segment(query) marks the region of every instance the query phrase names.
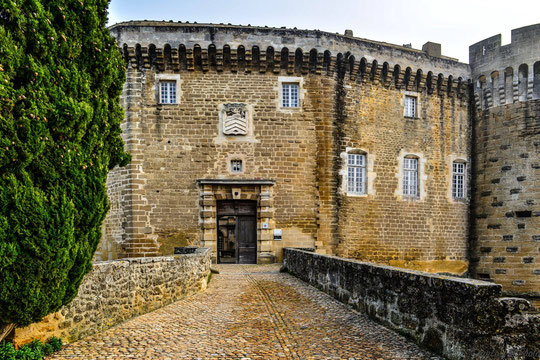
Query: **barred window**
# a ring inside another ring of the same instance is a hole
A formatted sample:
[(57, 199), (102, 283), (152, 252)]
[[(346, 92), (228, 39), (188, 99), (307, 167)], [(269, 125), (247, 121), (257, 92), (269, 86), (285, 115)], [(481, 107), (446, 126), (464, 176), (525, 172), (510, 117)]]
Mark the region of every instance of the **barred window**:
[(418, 173), (418, 158), (406, 157), (404, 158), (403, 177), (403, 195), (413, 197), (418, 197), (419, 190)]
[(161, 81), (159, 82), (160, 96), (160, 103), (163, 104), (176, 104), (177, 102), (176, 96), (177, 97), (176, 81)]
[(452, 188), (452, 194), (454, 199), (464, 199), (466, 193), (465, 189), (466, 181), (465, 183), (466, 175), (466, 162), (453, 162)]
[(417, 111), (417, 98), (412, 96), (405, 96), (404, 109), (404, 116), (407, 117), (416, 117)]
[(365, 194), (366, 184), (366, 154), (348, 154), (348, 183), (347, 192), (353, 194)]
[(242, 160), (231, 160), (231, 172), (234, 173), (242, 173), (243, 169), (243, 164)]
[(282, 107), (296, 108), (299, 107), (299, 83), (283, 83), (282, 86)]

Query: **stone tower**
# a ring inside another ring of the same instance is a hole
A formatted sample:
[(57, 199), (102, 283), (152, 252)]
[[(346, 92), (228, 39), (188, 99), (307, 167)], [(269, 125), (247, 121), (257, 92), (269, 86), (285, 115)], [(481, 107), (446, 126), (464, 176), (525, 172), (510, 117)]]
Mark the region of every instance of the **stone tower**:
[(475, 99), (473, 146), (473, 194), (472, 215), (471, 268), (473, 276), (502, 284), (505, 292), (529, 295), (538, 302), (540, 295), (540, 23), (513, 30), (510, 44), (501, 46), (501, 35), (494, 36), (470, 46), (470, 63)]

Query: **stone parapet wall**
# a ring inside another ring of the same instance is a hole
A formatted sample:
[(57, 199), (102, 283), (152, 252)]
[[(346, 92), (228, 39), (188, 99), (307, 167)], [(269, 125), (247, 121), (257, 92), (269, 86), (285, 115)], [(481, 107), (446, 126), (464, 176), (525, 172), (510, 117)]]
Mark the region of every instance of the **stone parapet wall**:
[[(426, 75), (430, 70), (436, 76), (440, 73), (445, 79), (450, 77), (468, 79), (470, 71), (468, 64), (458, 62), (457, 59), (441, 56), (431, 56), (425, 51), (402, 46), (345, 35), (335, 34), (317, 30), (309, 30), (233, 25), (179, 23), (151, 21), (129, 21), (112, 25), (109, 29), (122, 47), (125, 56), (136, 57), (140, 63), (148, 65), (153, 61), (150, 56), (163, 65), (168, 59), (177, 64), (178, 56), (188, 59), (193, 55), (197, 57), (197, 51), (202, 57), (201, 61), (187, 61), (196, 67), (198, 63), (203, 67), (212, 66), (213, 61), (218, 64), (229, 56), (234, 69), (236, 64), (247, 61), (249, 70), (258, 71), (263, 69), (254, 69), (248, 64), (254, 61), (264, 66), (268, 59), (276, 60), (279, 65), (282, 48), (289, 49), (293, 59), (298, 48), (306, 54), (297, 56), (305, 64), (305, 71), (310, 67), (306, 64), (319, 56), (310, 56), (310, 50), (319, 51), (322, 63), (323, 52), (348, 53), (359, 62), (362, 57), (371, 62), (376, 58), (381, 67), (386, 62), (392, 66), (399, 64), (404, 72), (407, 67), (415, 68), (419, 65)], [(229, 47), (229, 52), (220, 52), (225, 46)], [(218, 52), (216, 57), (212, 57), (212, 48)], [(252, 53), (254, 47), (260, 51)], [(191, 51), (191, 47), (200, 49)], [(187, 54), (182, 53), (188, 48)]]
[(71, 342), (107, 329), (136, 316), (155, 310), (206, 288), (208, 276), (210, 272), (210, 251), (206, 248), (198, 248), (194, 254), (179, 255), (164, 257), (124, 259), (94, 263), (92, 271), (86, 275), (74, 300), (55, 313), (48, 316), (41, 322), (15, 330), (15, 344), (27, 343), (34, 338), (44, 339), (57, 335), (66, 341)]
[(284, 250), (284, 265), (288, 272), (307, 282), (391, 328), (411, 338), (421, 345), (450, 359), (537, 359), (540, 355), (540, 316), (533, 312), (529, 302), (520, 298), (501, 298), (501, 286), (483, 281), (450, 277), (356, 261), (294, 249), (288, 248)]
[(478, 110), (486, 109), (505, 104), (510, 104), (520, 101), (526, 101), (534, 99), (540, 99), (540, 63), (539, 59), (540, 47), (540, 23), (512, 30), (510, 44), (502, 45), (500, 34), (481, 41), (469, 47), (469, 55), (471, 70), (471, 79), (474, 83), (475, 101)]

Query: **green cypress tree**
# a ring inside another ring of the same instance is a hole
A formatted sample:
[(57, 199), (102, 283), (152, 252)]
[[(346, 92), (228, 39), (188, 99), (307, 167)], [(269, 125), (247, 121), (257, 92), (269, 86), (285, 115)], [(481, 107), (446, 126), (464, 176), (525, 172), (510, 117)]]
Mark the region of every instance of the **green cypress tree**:
[(0, 0), (0, 328), (10, 324), (24, 326), (37, 321), (73, 299), (84, 275), (91, 270), (91, 260), (101, 237), (101, 225), (109, 207), (105, 184), (108, 171), (117, 165), (126, 165), (130, 156), (124, 152), (120, 126), (123, 115), (119, 99), (125, 77), (125, 67), (117, 46), (106, 27), (108, 0)]

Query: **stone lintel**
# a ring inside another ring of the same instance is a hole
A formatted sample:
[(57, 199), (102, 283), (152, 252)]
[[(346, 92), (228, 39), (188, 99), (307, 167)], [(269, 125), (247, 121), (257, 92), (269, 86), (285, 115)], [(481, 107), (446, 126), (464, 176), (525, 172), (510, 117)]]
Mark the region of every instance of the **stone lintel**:
[(268, 180), (246, 179), (197, 179), (197, 184), (202, 185), (274, 185), (276, 180)]

